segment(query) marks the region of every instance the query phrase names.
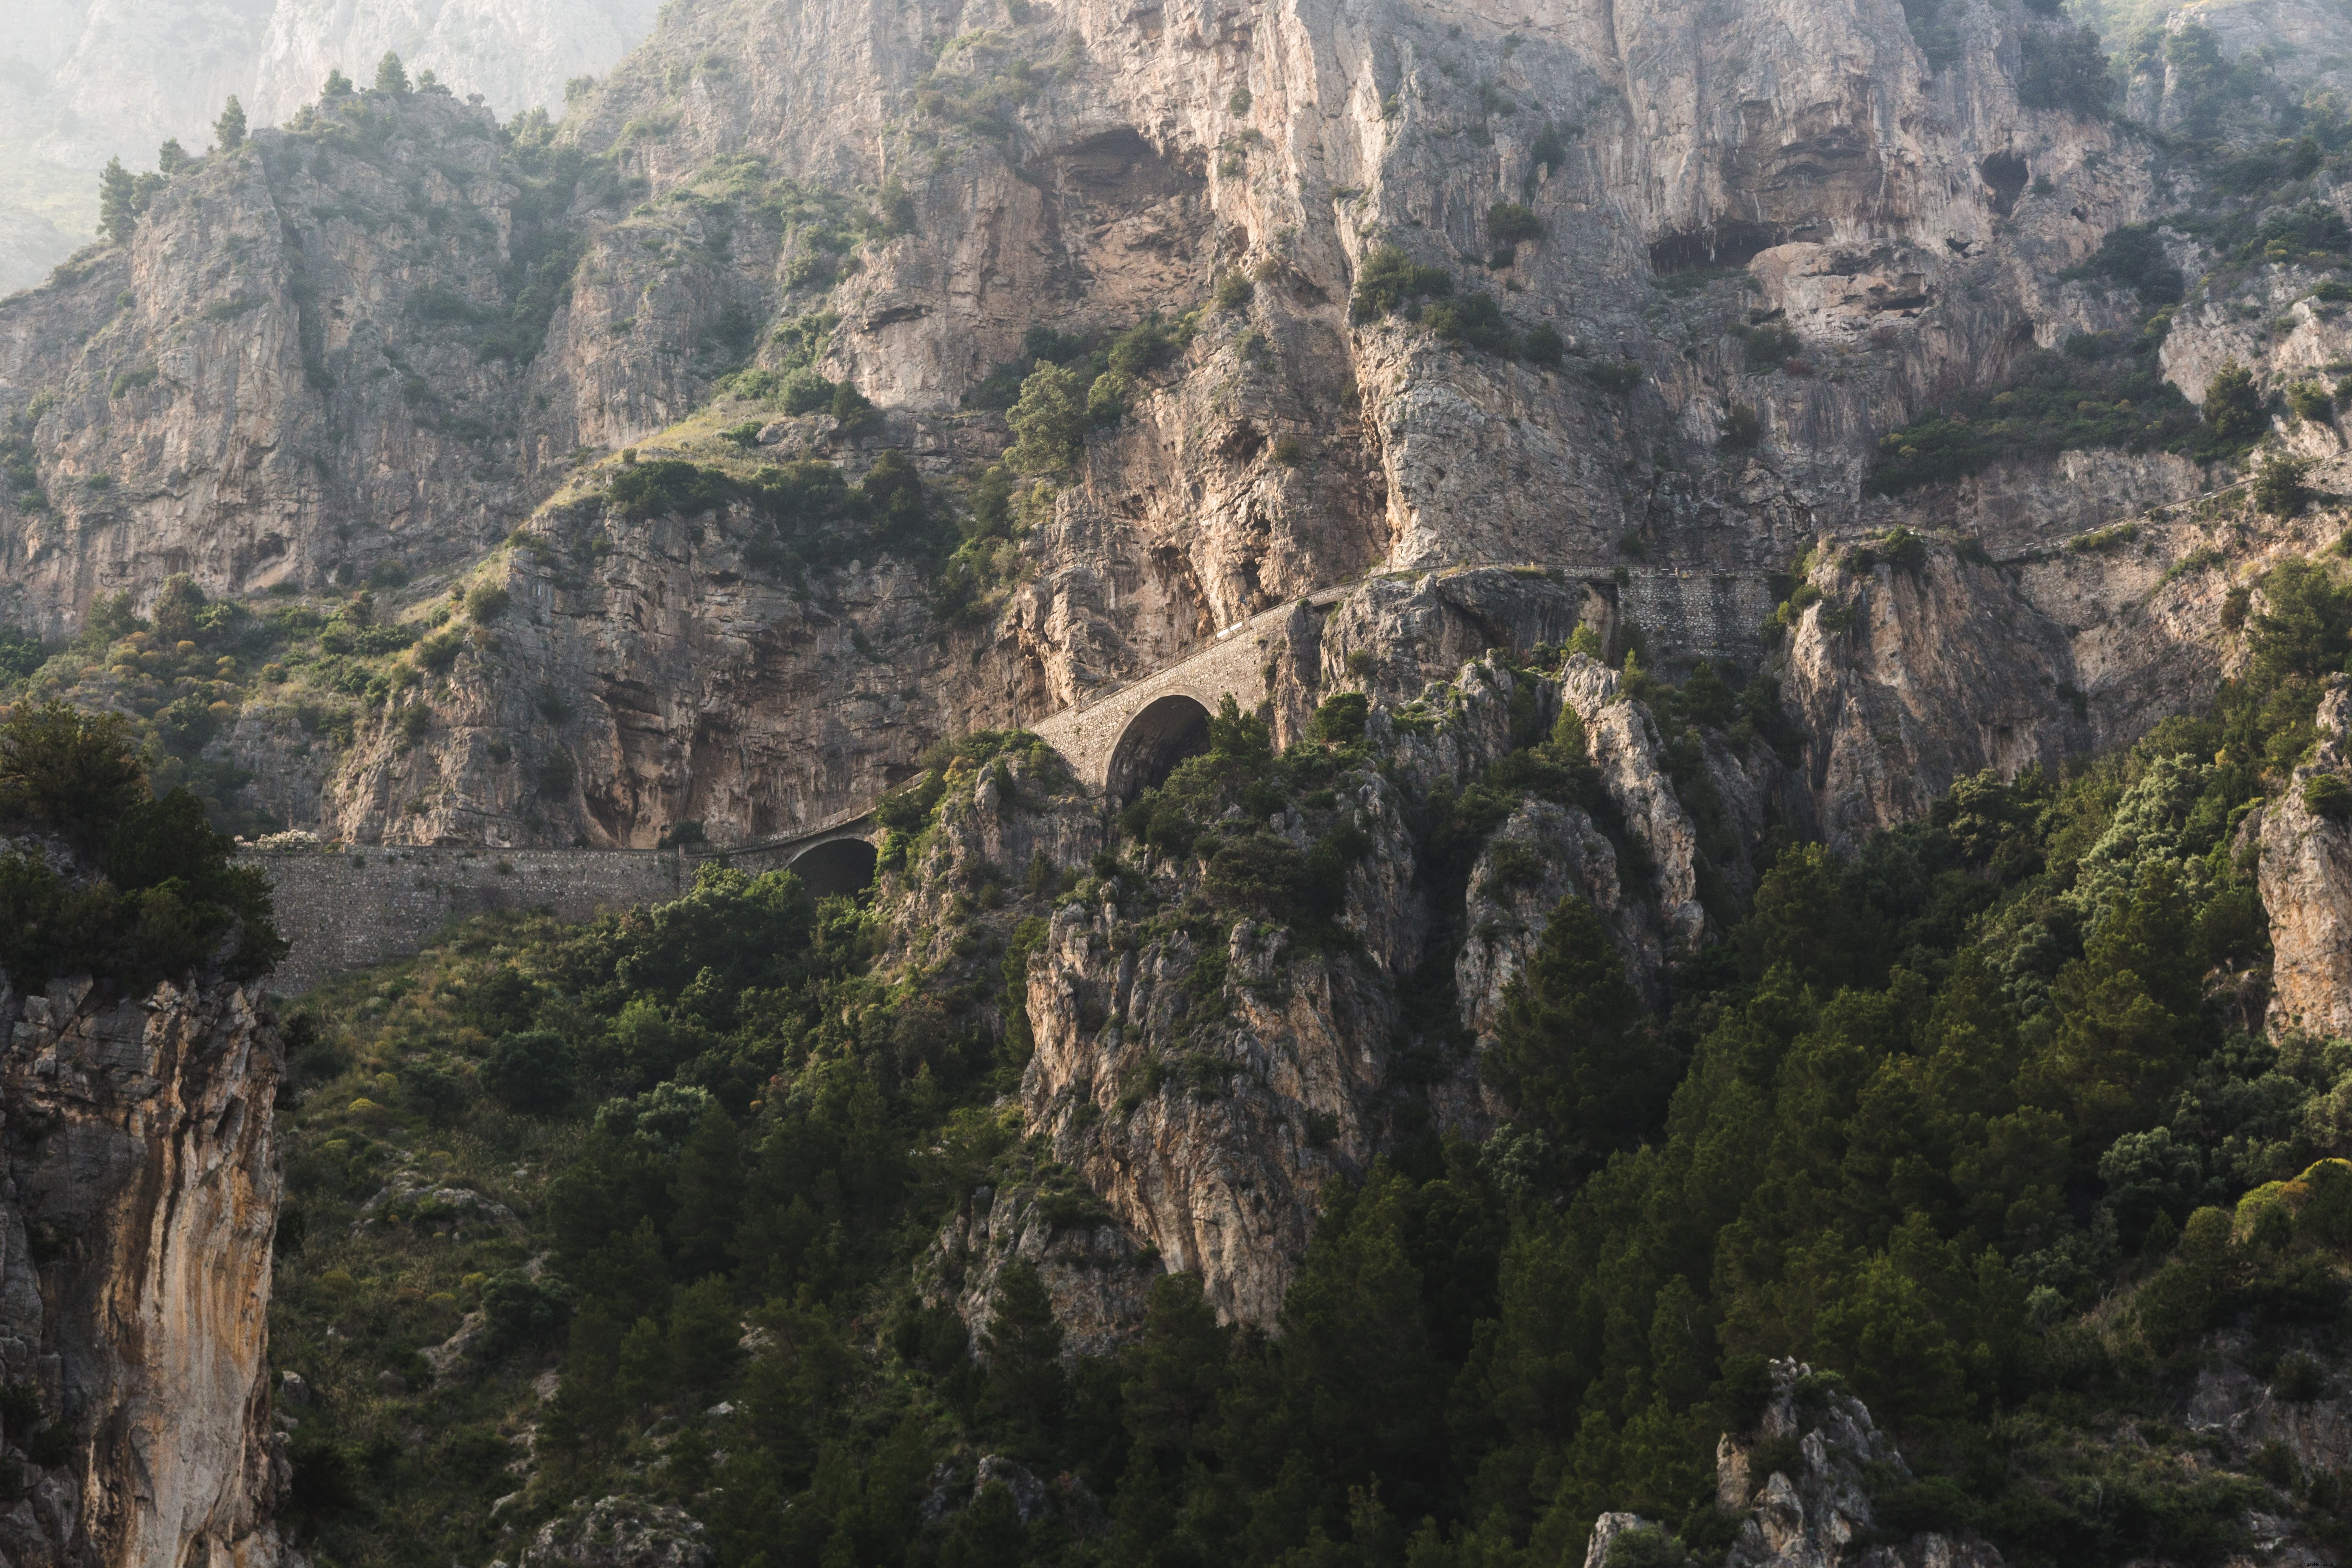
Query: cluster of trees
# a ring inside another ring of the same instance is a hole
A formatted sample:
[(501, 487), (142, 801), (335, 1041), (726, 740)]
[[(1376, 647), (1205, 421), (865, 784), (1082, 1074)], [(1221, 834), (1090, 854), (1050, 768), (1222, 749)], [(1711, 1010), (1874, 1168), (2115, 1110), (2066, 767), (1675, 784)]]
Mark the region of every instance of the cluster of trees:
[[(174, 138), (167, 138), (160, 147), (155, 170), (134, 176), (125, 169), (119, 156), (110, 158), (100, 175), (100, 231), (115, 245), (127, 243), (156, 196), (172, 180), (195, 162)], [(217, 153), (231, 153), (242, 147), (248, 133), (246, 116), (238, 99), (231, 94), (214, 127)]]
[[(1559, 364), (1565, 353), (1565, 340), (1547, 322), (1520, 331), (1508, 321), (1493, 297), (1482, 290), (1455, 295), (1452, 275), (1444, 268), (1416, 263), (1398, 247), (1382, 245), (1368, 255), (1360, 271), (1351, 301), (1351, 318), (1360, 322), (1373, 321), (1391, 313), (1428, 325), (1438, 336), (1480, 352), (1505, 357), (1518, 357), (1546, 367)], [(1542, 225), (1531, 209), (1517, 203), (1499, 203), (1489, 212), (1489, 230), (1498, 247), (1541, 237)], [(1494, 259), (1500, 265), (1506, 255), (1499, 247)]]
[(0, 826), (32, 836), (26, 845), (0, 855), (0, 968), (19, 990), (37, 990), (53, 979), (81, 973), (129, 990), (208, 968), (245, 981), (267, 974), (287, 950), (274, 925), (267, 881), (257, 870), (230, 863), (231, 841), (209, 826), (203, 804), (183, 787), (155, 797), (144, 757), (134, 748), (128, 721), (120, 714), (91, 715), (52, 702), (18, 704), (0, 723)]

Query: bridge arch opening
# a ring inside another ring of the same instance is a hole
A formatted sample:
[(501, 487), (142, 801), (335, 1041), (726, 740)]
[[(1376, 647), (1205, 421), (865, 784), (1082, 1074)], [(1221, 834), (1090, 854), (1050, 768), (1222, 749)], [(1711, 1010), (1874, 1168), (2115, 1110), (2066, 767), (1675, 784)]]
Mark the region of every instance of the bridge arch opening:
[(1194, 698), (1173, 693), (1154, 700), (1131, 718), (1114, 746), (1107, 782), (1113, 799), (1122, 803), (1163, 782), (1180, 763), (1208, 751), (1210, 710)]
[(787, 867), (803, 881), (813, 897), (821, 898), (835, 895), (855, 895), (866, 889), (874, 880), (878, 856), (876, 847), (857, 838), (842, 838), (815, 845), (793, 859)]

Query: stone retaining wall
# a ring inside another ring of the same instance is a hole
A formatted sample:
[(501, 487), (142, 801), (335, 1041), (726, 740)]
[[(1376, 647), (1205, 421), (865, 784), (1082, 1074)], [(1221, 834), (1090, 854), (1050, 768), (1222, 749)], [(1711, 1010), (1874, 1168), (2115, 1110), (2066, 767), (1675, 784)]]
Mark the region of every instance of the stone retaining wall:
[(446, 923), (479, 913), (544, 906), (570, 921), (676, 897), (690, 885), (696, 861), (675, 850), (481, 849), (431, 847), (359, 847), (247, 853), (273, 882), (277, 923), (294, 946), (268, 984), (282, 994), (298, 994), (339, 973), (414, 955)]

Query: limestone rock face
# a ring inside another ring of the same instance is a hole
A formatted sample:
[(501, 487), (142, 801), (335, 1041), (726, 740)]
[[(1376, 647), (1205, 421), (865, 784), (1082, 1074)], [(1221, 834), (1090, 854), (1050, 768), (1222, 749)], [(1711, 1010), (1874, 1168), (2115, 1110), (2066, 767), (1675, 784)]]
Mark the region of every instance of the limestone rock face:
[[(1763, 747), (1705, 757), (1681, 775), (1713, 801), (1716, 864), (1667, 765), (1646, 709), (1617, 692), (1617, 674), (1577, 655), (1559, 679), (1482, 658), (1402, 702), (1374, 701), (1364, 734), (1385, 765), (1341, 774), (1314, 822), (1287, 807), (1265, 825), (1301, 851), (1344, 819), (1363, 840), (1339, 919), (1359, 945), (1318, 949), (1296, 930), (1206, 909), (1201, 854), (1150, 854), (1058, 907), (1027, 973), (1027, 1019), (1035, 1046), (1020, 1090), (1026, 1121), (1135, 1240), (1157, 1250), (1163, 1268), (1201, 1272), (1209, 1298), (1228, 1321), (1271, 1325), (1332, 1179), (1358, 1180), (1378, 1152), (1428, 1125), (1483, 1137), (1504, 1111), (1483, 1086), (1480, 1068), (1508, 981), (1524, 967), (1562, 898), (1590, 900), (1616, 938), (1636, 984), (1654, 985), (1664, 960), (1706, 915), (1691, 892), (1702, 871), (1742, 886), (1765, 828), (1760, 802), (1784, 788), (1787, 770)], [(1608, 796), (1608, 832), (1584, 809), (1529, 794), (1517, 798), (1475, 864), (1448, 881), (1412, 827), (1436, 796), (1473, 786), (1528, 732), (1549, 732), (1564, 703), (1591, 710), (1586, 746)], [(1459, 1025), (1417, 1018), (1403, 1001), (1440, 929), (1461, 931)], [(940, 1252), (982, 1255), (977, 1200)], [(1049, 1232), (1033, 1229), (1015, 1247), (1052, 1282)], [(935, 842), (979, 843), (975, 820), (933, 830)], [(1653, 887), (1628, 889), (1622, 870), (1637, 847)], [(1100, 1305), (1088, 1295), (1073, 1317), (1091, 1335)]]
[(1161, 1271), (1114, 1225), (1087, 1193), (1044, 1190), (1025, 1184), (975, 1190), (949, 1220), (918, 1276), (928, 1302), (953, 1304), (975, 1343), (989, 1331), (1003, 1268), (1016, 1262), (1036, 1269), (1062, 1331), (1065, 1358), (1112, 1354), (1141, 1321), (1150, 1283)]
[(576, 1505), (565, 1514), (542, 1525), (520, 1556), (524, 1568), (706, 1568), (713, 1558), (705, 1526), (676, 1506), (632, 1497), (609, 1497)]
[(2347, 779), (2347, 724), (2352, 721), (2352, 678), (2334, 676), (2317, 713), (2318, 742), (2310, 759), (2296, 767), (2289, 787), (2263, 812), (2259, 888), (2270, 920), (2273, 952), (2271, 1025), (2329, 1036), (2352, 1032), (2352, 826), (2337, 816), (2321, 815), (2306, 804), (2305, 789), (2315, 781)]
[(0, 1364), (8, 1382), (31, 1384), (73, 1437), (62, 1464), (42, 1470), (21, 1454), (32, 1434), (8, 1431), (5, 1461), (21, 1474), (31, 1496), (0, 1517), (0, 1542), (14, 1563), (272, 1564), (280, 1555), (271, 1515), (289, 1475), (270, 1429), (266, 1317), (279, 1192), (270, 1115), (280, 1064), (276, 1031), (258, 993), (223, 984), (106, 1002), (85, 981), (53, 983), (42, 994), (20, 995), (1, 982), (0, 1116), (4, 1116), (9, 1173), (0, 1212)]
[(1117, 906), (1060, 910), (1045, 951), (1031, 964), (1029, 1010), (1037, 1046), (1023, 1084), (1023, 1100), (1032, 1126), (1052, 1132), (1056, 1159), (1076, 1170), (1130, 1229), (1157, 1246), (1167, 1268), (1199, 1270), (1222, 1318), (1270, 1324), (1311, 1230), (1325, 1184), (1361, 1173), (1382, 1137), (1377, 1094), (1391, 1063), (1394, 999), (1370, 974), (1342, 959), (1294, 955), (1285, 936), (1261, 937), (1249, 921), (1199, 942), (1179, 932), (1127, 953), (1112, 951), (1120, 931)]
[(1620, 884), (1615, 849), (1581, 809), (1531, 799), (1521, 805), (1489, 841), (1470, 876), (1466, 897), (1468, 934), (1454, 969), (1463, 1022), (1484, 1045), (1492, 1040), (1508, 982), (1528, 966), (1560, 900), (1574, 894), (1589, 901), (1617, 933), (1628, 974), (1638, 981), (1654, 979), (1661, 955), (1654, 934), (1633, 921), (1635, 907)]

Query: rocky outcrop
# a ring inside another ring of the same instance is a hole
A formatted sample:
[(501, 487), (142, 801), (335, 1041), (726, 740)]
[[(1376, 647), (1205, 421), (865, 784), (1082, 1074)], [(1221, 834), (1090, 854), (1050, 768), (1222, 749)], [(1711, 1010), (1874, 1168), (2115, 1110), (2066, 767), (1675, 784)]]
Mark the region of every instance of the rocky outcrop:
[(1157, 1260), (1130, 1243), (1090, 1194), (1066, 1181), (1059, 1188), (1027, 1183), (973, 1190), (950, 1217), (918, 1272), (918, 1286), (929, 1305), (952, 1304), (975, 1343), (989, 1331), (1003, 1268), (1015, 1263), (1035, 1268), (1063, 1333), (1063, 1353), (1068, 1359), (1113, 1353), (1140, 1322), (1150, 1281), (1160, 1272)]
[(7, 1430), (5, 1460), (29, 1494), (0, 1517), (0, 1542), (13, 1563), (269, 1564), (279, 1555), (272, 1512), (287, 1481), (287, 1464), (271, 1434), (266, 1320), (279, 1189), (270, 1118), (280, 1065), (276, 1029), (257, 993), (231, 985), (162, 986), (147, 996), (106, 997), (83, 979), (24, 996), (0, 984), (0, 1100), (9, 1166), (0, 1215), (0, 1378), (38, 1397), (44, 1422), (32, 1431)]
[(1628, 973), (1641, 983), (1654, 984), (1662, 955), (1654, 935), (1636, 916), (1637, 907), (1621, 885), (1615, 848), (1581, 809), (1532, 798), (1522, 804), (1488, 841), (1470, 876), (1466, 895), (1467, 934), (1454, 971), (1463, 1023), (1484, 1047), (1492, 1043), (1507, 985), (1532, 958), (1553, 911), (1564, 897), (1578, 896), (1591, 903), (1617, 934)]
[(2271, 1026), (2326, 1035), (2352, 1034), (2352, 826), (2344, 819), (2352, 794), (2326, 795), (2325, 791), (2352, 792), (2346, 750), (2347, 722), (2352, 722), (2352, 677), (2333, 676), (2316, 718), (2317, 740), (2310, 757), (2295, 767), (2289, 785), (2262, 814), (2259, 885), (2270, 924), (2273, 950)]
[(136, 169), (151, 168), (166, 137), (201, 153), (227, 97), (236, 95), (253, 125), (275, 125), (314, 99), (332, 68), (366, 82), (387, 50), (401, 53), (412, 76), (428, 70), (459, 97), (479, 94), (503, 118), (540, 104), (560, 114), (570, 80), (604, 73), (651, 29), (656, 7), (650, 0), (409, 0), (358, 6), (319, 0), (234, 0), (228, 5), (172, 0), (46, 0), (0, 18), (0, 112), (26, 152), (0, 178), (0, 296), (30, 287), (85, 242), (97, 225), (97, 172), (110, 155)]
[(520, 1568), (707, 1568), (715, 1556), (705, 1526), (677, 1507), (640, 1498), (614, 1496), (575, 1504), (562, 1515), (543, 1524), (520, 1552)]
[(1045, 952), (1031, 965), (1029, 1010), (1036, 1046), (1021, 1093), (1031, 1124), (1051, 1134), (1055, 1159), (1077, 1171), (1131, 1231), (1155, 1246), (1169, 1270), (1198, 1270), (1223, 1318), (1270, 1324), (1311, 1232), (1325, 1183), (1359, 1174), (1384, 1137), (1380, 1092), (1394, 1066), (1394, 998), (1366, 966), (1340, 956), (1297, 954), (1288, 934), (1245, 921), (1200, 937), (1178, 932), (1128, 952), (1117, 903), (1059, 910)]
[[(1756, 1436), (1726, 1435), (1717, 1449), (1717, 1505), (1742, 1519), (1725, 1562), (1735, 1568), (2000, 1568), (2004, 1559), (1989, 1542), (1922, 1531), (1905, 1541), (1887, 1542), (1875, 1528), (1868, 1484), (1910, 1476), (1899, 1452), (1838, 1379), (1790, 1360), (1770, 1363), (1773, 1390)], [(1635, 1514), (1606, 1513), (1597, 1520), (1587, 1548), (1586, 1568), (1608, 1568), (1612, 1549), (1626, 1534), (1660, 1530)], [(1795, 1463), (1759, 1477), (1749, 1462), (1762, 1447), (1759, 1437), (1781, 1453), (1793, 1439)]]
[[(1507, 1112), (1482, 1084), (1479, 1065), (1508, 982), (1525, 964), (1562, 897), (1589, 899), (1615, 935), (1632, 977), (1647, 987), (1706, 920), (1695, 890), (1705, 858), (1694, 814), (1680, 800), (1649, 710), (1620, 692), (1618, 673), (1572, 654), (1556, 676), (1480, 658), (1403, 701), (1371, 700), (1364, 737), (1381, 765), (1354, 769), (1266, 821), (1266, 829), (1302, 851), (1344, 826), (1358, 841), (1336, 922), (1351, 941), (1337, 944), (1309, 930), (1214, 910), (1202, 895), (1207, 852), (1127, 852), (1058, 906), (1027, 976), (1027, 1017), (1035, 1046), (1020, 1090), (1029, 1126), (1167, 1268), (1196, 1270), (1225, 1319), (1270, 1325), (1332, 1180), (1357, 1180), (1379, 1152), (1434, 1125), (1475, 1137)], [(1492, 765), (1553, 728), (1565, 704), (1587, 715), (1582, 731), (1612, 826), (1605, 831), (1588, 810), (1530, 793), (1518, 797), (1467, 868), (1444, 872), (1415, 829), (1436, 798), (1486, 785)], [(1749, 763), (1713, 734), (1694, 734), (1727, 885), (1737, 883), (1765, 831), (1765, 803), (1786, 771), (1759, 745)], [(1404, 1000), (1444, 933), (1437, 953), (1459, 985), (1459, 1025), (1413, 1015)], [(970, 825), (933, 831), (935, 846), (982, 837)], [(1638, 850), (1643, 885), (1627, 887), (1622, 869)], [(950, 862), (925, 862), (935, 879)]]

